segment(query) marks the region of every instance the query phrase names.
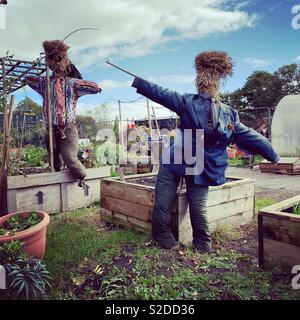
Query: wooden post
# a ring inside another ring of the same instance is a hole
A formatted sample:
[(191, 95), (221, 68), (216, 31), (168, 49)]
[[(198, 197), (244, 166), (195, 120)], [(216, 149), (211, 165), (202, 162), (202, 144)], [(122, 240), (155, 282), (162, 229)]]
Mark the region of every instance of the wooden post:
[(156, 127), (158, 131), (158, 136), (160, 137), (161, 136), (160, 131), (159, 125), (157, 119), (155, 112), (155, 110), (153, 106), (152, 107), (152, 111), (156, 126)]
[(10, 134), (12, 125), (13, 114), (14, 108), (15, 96), (13, 95), (11, 95), (10, 106), (8, 120), (8, 131)]
[(2, 95), (4, 99), (3, 132), (3, 138), (2, 159), (0, 175), (0, 216), (6, 215), (7, 213), (7, 170), (6, 166), (7, 152), (7, 134), (8, 130), (7, 113), (7, 99), (6, 76), (6, 71), (5, 58), (2, 58), (2, 68), (3, 84), (3, 88)]
[(53, 137), (52, 118), (52, 112), (51, 97), (50, 78), (50, 71), (48, 65), (46, 70), (47, 84), (47, 106), (48, 126), (49, 146), (49, 162), (51, 171), (54, 172), (54, 166), (53, 147)]
[[(160, 141), (161, 136), (159, 125), (157, 120), (154, 107), (152, 105), (152, 111), (156, 126), (158, 134), (159, 139)], [(152, 173), (158, 172), (159, 168), (159, 163), (154, 163), (153, 166)], [(161, 157), (162, 149), (162, 141), (161, 141), (158, 142), (159, 150), (159, 154)], [(152, 144), (151, 147), (151, 151), (153, 147), (153, 145)], [(152, 158), (152, 151), (151, 153), (151, 160)]]
[(23, 147), (23, 143), (24, 135), (26, 120), (26, 111), (24, 111), (23, 118), (22, 126), (21, 131), (20, 147), (19, 148), (19, 156), (20, 156), (22, 151), (21, 151)]
[(15, 96), (13, 95), (11, 95), (10, 103), (10, 107), (8, 117), (8, 133), (9, 141), (7, 157), (7, 167), (9, 167), (10, 163), (10, 153), (9, 149), (10, 145), (11, 135), (10, 136), (11, 131), (13, 116), (14, 108)]
[(259, 267), (261, 267), (261, 269), (264, 265), (264, 245), (263, 228), (263, 216), (260, 214), (258, 214), (258, 243), (259, 247), (258, 252), (258, 257)]
[(118, 100), (119, 112), (119, 129), (120, 139), (121, 149), (121, 153), (120, 160), (123, 161), (124, 151), (124, 140), (122, 126), (122, 117), (121, 106), (121, 102), (122, 101)]
[(150, 136), (152, 139), (152, 125), (150, 111), (149, 101), (150, 100), (146, 99), (147, 103), (148, 119), (150, 132)]

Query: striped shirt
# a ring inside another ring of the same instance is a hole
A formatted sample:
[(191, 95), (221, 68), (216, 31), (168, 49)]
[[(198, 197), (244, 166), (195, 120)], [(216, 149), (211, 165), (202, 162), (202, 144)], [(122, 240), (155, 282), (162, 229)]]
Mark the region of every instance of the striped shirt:
[[(75, 124), (76, 114), (76, 108), (77, 100), (82, 96), (88, 94), (95, 94), (102, 91), (95, 82), (91, 81), (72, 78), (65, 78), (54, 76), (50, 76), (50, 95), (52, 110), (52, 125), (55, 126), (63, 127), (70, 124)], [(48, 110), (47, 87), (46, 77), (40, 77), (28, 76), (26, 78), (26, 82), (30, 87), (41, 95), (43, 99), (43, 114), (45, 122), (48, 123)]]

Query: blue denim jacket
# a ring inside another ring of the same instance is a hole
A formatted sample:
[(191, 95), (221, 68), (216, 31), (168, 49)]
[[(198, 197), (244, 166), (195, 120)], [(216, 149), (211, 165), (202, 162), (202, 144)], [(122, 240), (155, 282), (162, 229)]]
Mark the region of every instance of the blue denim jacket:
[[(207, 113), (207, 109), (211, 104), (211, 97), (208, 93), (192, 94), (181, 94), (161, 87), (140, 78), (136, 77), (133, 82), (132, 86), (137, 89), (137, 93), (141, 94), (155, 102), (160, 104), (177, 113), (180, 118), (180, 130), (189, 129), (204, 129), (204, 169), (202, 173), (194, 176), (195, 183), (200, 185), (211, 186), (220, 185), (225, 183), (225, 172), (228, 165), (227, 146), (233, 141), (242, 149), (252, 154), (259, 154), (268, 160), (275, 163), (279, 161), (279, 157), (273, 148), (269, 140), (254, 130), (246, 126), (239, 121), (238, 112), (224, 104), (220, 104), (219, 111), (218, 126), (215, 130), (211, 130), (208, 125)], [(185, 177), (187, 164), (174, 164), (172, 155), (174, 152), (174, 143), (170, 145), (171, 163), (166, 165), (174, 174)], [(195, 150), (196, 144), (193, 148)]]

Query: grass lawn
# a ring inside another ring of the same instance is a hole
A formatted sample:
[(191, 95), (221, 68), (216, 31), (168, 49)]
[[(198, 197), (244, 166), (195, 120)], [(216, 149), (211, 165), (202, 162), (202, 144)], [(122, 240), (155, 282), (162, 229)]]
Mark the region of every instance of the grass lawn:
[[(277, 268), (267, 271), (258, 268), (256, 254), (257, 244), (256, 223), (231, 231), (220, 229), (213, 233), (214, 253), (210, 255), (202, 255), (193, 251), (191, 247), (169, 251), (146, 245), (151, 237), (134, 231), (122, 229), (103, 223), (99, 216), (99, 206), (95, 205), (89, 208), (55, 215), (51, 217), (51, 223), (48, 229), (47, 248), (45, 260), (48, 269), (53, 275), (52, 290), (49, 294), (50, 299), (228, 299), (232, 300), (245, 299), (300, 299), (300, 290), (296, 291), (291, 288), (291, 275)], [(261, 199), (257, 198), (257, 207), (271, 203), (271, 199)]]

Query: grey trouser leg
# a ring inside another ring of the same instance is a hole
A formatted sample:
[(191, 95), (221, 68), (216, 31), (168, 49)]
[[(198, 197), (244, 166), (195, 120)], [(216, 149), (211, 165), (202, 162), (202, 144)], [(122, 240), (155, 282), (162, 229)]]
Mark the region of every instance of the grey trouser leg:
[(85, 168), (79, 160), (77, 155), (78, 151), (78, 131), (75, 125), (71, 125), (63, 129), (63, 131), (65, 135), (65, 139), (60, 138), (60, 150), (63, 160), (65, 164), (70, 170), (74, 177), (77, 179), (83, 180), (86, 176), (86, 172)]
[(171, 231), (171, 212), (177, 192), (177, 189), (180, 179), (181, 178), (172, 173), (166, 168), (161, 164), (157, 177), (155, 195), (155, 200), (152, 217), (152, 235), (153, 239), (160, 245), (166, 248), (172, 248), (176, 243), (174, 236)]
[(185, 178), (187, 186), (187, 196), (189, 204), (190, 212), (190, 216), (193, 232), (193, 244), (196, 248), (198, 250), (202, 252), (211, 252), (211, 239), (207, 219), (207, 212), (206, 205), (208, 194), (209, 187), (205, 186), (195, 185), (193, 176), (189, 176)]

